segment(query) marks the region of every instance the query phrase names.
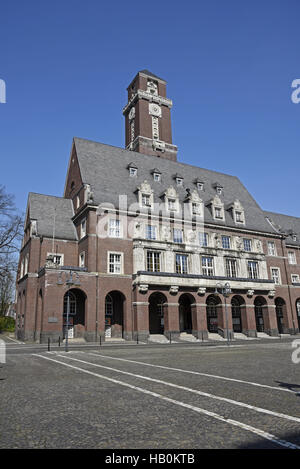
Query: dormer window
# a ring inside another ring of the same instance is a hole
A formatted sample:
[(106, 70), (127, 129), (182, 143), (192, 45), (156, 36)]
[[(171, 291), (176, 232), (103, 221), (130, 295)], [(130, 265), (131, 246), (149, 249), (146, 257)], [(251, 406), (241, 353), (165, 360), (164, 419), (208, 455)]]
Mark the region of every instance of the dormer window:
[(161, 180), (161, 171), (160, 173), (159, 169), (156, 168), (152, 170), (153, 180), (156, 182), (160, 182)]
[(243, 216), (242, 212), (238, 211), (237, 212), (236, 210), (235, 215), (236, 222), (238, 222), (242, 223), (243, 221)]
[(153, 191), (151, 187), (147, 181), (145, 180), (138, 188), (138, 194), (139, 204), (141, 207), (148, 208), (152, 208), (154, 205), (154, 200)]
[(176, 181), (177, 186), (182, 186), (183, 184), (183, 178), (181, 178), (177, 177), (176, 180)]
[(197, 182), (197, 188), (199, 191), (203, 191), (204, 189), (204, 183), (200, 182)]
[(230, 210), (231, 212), (232, 217), (235, 223), (241, 224), (245, 224), (245, 218), (244, 209), (239, 200), (237, 199), (227, 207), (227, 210)]
[(297, 241), (297, 237), (294, 233), (292, 236), (292, 240), (295, 241)]
[(127, 169), (128, 167), (130, 177), (134, 177), (137, 176), (137, 171), (138, 169), (136, 165), (134, 164), (136, 163), (131, 162), (131, 164), (130, 162), (128, 166)]
[(142, 194), (142, 205), (146, 207), (151, 207), (151, 204), (150, 195), (146, 194)]
[(177, 210), (176, 209), (176, 199), (168, 198), (168, 210), (173, 211)]
[(215, 188), (217, 195), (221, 195), (223, 191), (223, 186), (217, 182), (212, 186)]
[(222, 213), (222, 209), (219, 207), (215, 207), (214, 211), (215, 213), (215, 218), (218, 219), (223, 219)]

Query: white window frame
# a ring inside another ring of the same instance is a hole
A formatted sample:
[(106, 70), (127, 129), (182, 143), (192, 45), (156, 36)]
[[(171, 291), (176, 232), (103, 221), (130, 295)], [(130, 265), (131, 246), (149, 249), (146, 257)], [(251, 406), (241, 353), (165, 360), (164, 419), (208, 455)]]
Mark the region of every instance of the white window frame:
[[(249, 252), (253, 251), (252, 250), (252, 239), (248, 238), (243, 238), (243, 243), (244, 251)], [(245, 242), (246, 240), (249, 244), (250, 249), (246, 249), (245, 246), (246, 246)]]
[[(222, 250), (223, 249), (231, 249), (231, 240), (230, 236), (225, 235), (221, 235)], [(225, 241), (225, 237), (227, 242), (228, 240), (228, 247), (224, 247), (223, 241)]]
[(108, 236), (111, 238), (122, 238), (122, 224), (120, 219), (112, 218), (110, 218), (108, 222)]
[[(254, 260), (248, 260), (247, 265), (248, 280), (249, 279), (254, 280), (259, 279), (259, 265), (258, 261)], [(254, 264), (256, 266), (256, 270), (253, 269)], [(251, 263), (251, 267), (250, 269), (250, 265)]]
[[(112, 275), (122, 275), (123, 273), (123, 265), (124, 265), (123, 261), (123, 257), (124, 253), (122, 252), (108, 251), (107, 254), (107, 273), (111, 274)], [(112, 264), (111, 259), (110, 255), (111, 256), (118, 256), (120, 257), (120, 261), (119, 263), (113, 262)], [(116, 265), (119, 265), (120, 271), (111, 271), (111, 265), (115, 266), (114, 267), (114, 269)]]
[[(214, 257), (212, 256), (201, 256), (201, 269), (202, 275), (205, 275), (213, 278), (215, 269), (214, 268)], [(211, 260), (211, 265), (208, 263), (203, 264), (204, 259), (208, 259)]]
[(274, 256), (278, 255), (276, 253), (276, 246), (275, 242), (271, 241), (268, 241), (267, 244), (268, 252), (268, 256)]
[(55, 258), (59, 257), (60, 258), (60, 262), (57, 264), (54, 262), (56, 265), (63, 266), (64, 264), (64, 254), (60, 253), (47, 252), (47, 257), (52, 256)]
[(209, 236), (207, 232), (200, 231), (199, 234), (199, 243), (200, 247), (208, 247), (209, 245)]
[(161, 180), (161, 174), (159, 173), (154, 172), (153, 175), (153, 180), (156, 182), (160, 182)]
[[(147, 250), (145, 258), (146, 264), (146, 271), (151, 272), (158, 272), (158, 273), (162, 271), (162, 254), (160, 251), (152, 250), (148, 249), (150, 250)], [(152, 260), (152, 270), (148, 269), (148, 261), (151, 256)], [(157, 266), (157, 261), (154, 259), (156, 258), (157, 259), (158, 257), (158, 268), (156, 271), (155, 267)]]
[[(214, 209), (214, 219), (219, 220), (224, 220), (224, 218), (223, 207), (219, 206), (214, 206), (213, 211)], [(220, 213), (220, 216), (217, 216), (217, 211), (221, 212)]]
[[(157, 239), (157, 235), (158, 229), (156, 225), (146, 224), (145, 227), (145, 239), (152, 241), (158, 240)], [(154, 232), (154, 236), (153, 238), (153, 234)], [(149, 235), (150, 233), (150, 237)]]
[[(273, 280), (275, 285), (281, 285), (281, 275), (280, 268), (278, 267), (270, 267), (271, 279)], [(275, 272), (277, 272), (277, 275), (274, 275)]]
[[(183, 230), (180, 228), (173, 228), (173, 242), (176, 243), (183, 243)], [(180, 231), (180, 237), (178, 238), (176, 234), (175, 236), (175, 232), (179, 233)], [(179, 241), (177, 240), (180, 239)]]
[(137, 168), (129, 167), (129, 173), (130, 177), (136, 177), (137, 175)]
[(225, 258), (225, 269), (226, 277), (231, 278), (237, 278), (238, 276), (238, 266), (237, 259), (229, 258)]
[(296, 265), (297, 263), (296, 259), (296, 255), (295, 251), (288, 251), (288, 263), (291, 265)]
[(183, 186), (183, 178), (177, 177), (176, 178), (176, 185), (179, 186)]
[[(299, 274), (291, 274), (291, 280), (292, 284), (296, 283), (300, 283), (300, 279)], [(293, 277), (297, 277), (297, 280), (295, 281), (294, 282)]]
[[(177, 252), (176, 254), (175, 252), (175, 273), (180, 274), (188, 274), (189, 270), (189, 256), (186, 254)], [(180, 259), (179, 265), (177, 262), (177, 258), (181, 258)], [(178, 273), (177, 269), (177, 265), (178, 266), (180, 271)], [(183, 262), (183, 257), (185, 260), (185, 262)], [(186, 269), (183, 268), (186, 267)]]

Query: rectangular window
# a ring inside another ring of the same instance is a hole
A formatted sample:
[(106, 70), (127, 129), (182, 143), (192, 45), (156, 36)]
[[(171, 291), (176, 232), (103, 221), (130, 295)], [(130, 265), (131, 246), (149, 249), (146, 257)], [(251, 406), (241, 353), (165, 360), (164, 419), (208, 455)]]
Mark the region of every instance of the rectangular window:
[(236, 222), (243, 223), (243, 216), (242, 212), (239, 211), (235, 211), (235, 218)]
[(176, 210), (176, 200), (174, 199), (170, 199), (169, 197), (168, 202), (168, 210), (172, 211)]
[(213, 257), (210, 257), (202, 256), (202, 274), (208, 276), (214, 276), (213, 259)]
[(137, 175), (137, 169), (132, 167), (129, 168), (129, 173), (131, 177), (133, 177)]
[(199, 232), (199, 243), (201, 247), (207, 247), (208, 245), (208, 234), (204, 232)]
[(252, 243), (251, 239), (244, 238), (243, 240), (244, 248), (245, 251), (251, 252), (252, 248)]
[(268, 241), (268, 255), (270, 256), (274, 256), (276, 255), (275, 244), (274, 242), (270, 241)]
[(86, 236), (86, 219), (83, 219), (80, 226), (80, 238), (84, 238), (82, 237)]
[(176, 273), (183, 274), (187, 274), (187, 255), (177, 254), (176, 255)]
[(226, 259), (225, 262), (226, 272), (226, 276), (232, 278), (236, 278), (237, 276), (237, 261), (234, 259)]
[(292, 283), (298, 283), (300, 282), (299, 277), (299, 275), (297, 274), (293, 274), (291, 275), (292, 281)]
[(220, 219), (222, 219), (222, 212), (221, 208), (217, 207), (215, 207), (215, 218)]
[(152, 240), (156, 240), (156, 226), (152, 225), (146, 225), (146, 239)]
[(173, 229), (173, 241), (176, 243), (183, 243), (183, 233), (181, 229)]
[(151, 207), (151, 202), (150, 195), (146, 194), (142, 194), (142, 205), (147, 207)]
[(271, 275), (273, 280), (276, 285), (279, 285), (281, 283), (280, 280), (280, 272), (279, 268), (271, 268)]
[(183, 179), (181, 178), (176, 178), (176, 182), (178, 186), (182, 186), (183, 184)]
[(192, 203), (192, 214), (199, 214), (200, 212), (200, 205), (197, 203)]
[(121, 274), (121, 254), (115, 253), (109, 253), (109, 273)]
[(147, 271), (152, 272), (160, 272), (160, 252), (156, 251), (147, 251)]
[(160, 182), (161, 178), (161, 175), (158, 173), (154, 173), (153, 176), (154, 181), (159, 182)]
[(109, 237), (120, 238), (121, 236), (121, 221), (116, 219), (110, 219), (109, 222)]
[(228, 236), (222, 236), (222, 248), (225, 249), (230, 249), (230, 237)]
[(288, 253), (288, 260), (289, 264), (296, 264), (296, 259), (295, 252), (291, 251), (289, 252)]
[(257, 279), (258, 277), (258, 262), (256, 261), (248, 261), (248, 278), (253, 279)]

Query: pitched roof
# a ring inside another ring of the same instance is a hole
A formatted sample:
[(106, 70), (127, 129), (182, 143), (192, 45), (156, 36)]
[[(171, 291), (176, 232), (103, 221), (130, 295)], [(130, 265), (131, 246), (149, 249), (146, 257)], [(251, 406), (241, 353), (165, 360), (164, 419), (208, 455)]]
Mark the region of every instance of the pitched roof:
[(144, 70), (141, 70), (137, 73), (142, 73), (149, 76), (160, 80), (165, 81), (165, 80), (152, 73), (146, 69), (142, 69)]
[[(300, 218), (295, 217), (277, 213), (266, 211), (264, 211), (266, 217), (268, 218), (275, 228), (277, 232), (287, 234), (286, 243), (292, 245), (299, 246), (300, 242)], [(294, 233), (297, 237), (296, 242), (292, 236)]]
[(37, 221), (37, 234), (42, 236), (51, 237), (53, 236), (54, 214), (55, 216), (55, 238), (60, 239), (77, 240), (77, 234), (73, 223), (71, 219), (74, 214), (73, 205), (71, 200), (62, 197), (58, 197), (34, 193), (30, 192), (28, 198), (28, 205), (29, 219)]
[[(74, 141), (83, 182), (91, 185), (95, 203), (111, 203), (118, 208), (119, 194), (127, 194), (128, 205), (137, 202), (137, 188), (143, 181), (147, 180), (154, 191), (154, 202), (161, 202), (160, 196), (168, 187), (172, 186), (176, 188), (181, 203), (185, 200), (187, 187), (192, 190), (196, 188), (195, 178), (199, 178), (204, 184), (204, 191), (199, 192), (200, 197), (203, 201), (205, 206), (204, 219), (205, 223), (231, 227), (237, 227), (230, 212), (225, 211), (225, 222), (214, 220), (210, 210), (205, 204), (217, 194), (212, 186), (217, 180), (223, 188), (221, 199), (225, 207), (236, 199), (240, 200), (245, 212), (245, 228), (247, 229), (275, 234), (276, 232), (265, 218), (265, 214), (237, 177), (153, 156), (146, 155), (120, 148), (75, 137)], [(129, 177), (128, 165), (133, 159), (138, 168), (137, 175), (134, 179)], [(153, 167), (157, 167), (162, 172), (161, 182), (155, 182), (151, 174)], [(184, 179), (183, 185), (177, 187), (173, 177), (178, 172)]]

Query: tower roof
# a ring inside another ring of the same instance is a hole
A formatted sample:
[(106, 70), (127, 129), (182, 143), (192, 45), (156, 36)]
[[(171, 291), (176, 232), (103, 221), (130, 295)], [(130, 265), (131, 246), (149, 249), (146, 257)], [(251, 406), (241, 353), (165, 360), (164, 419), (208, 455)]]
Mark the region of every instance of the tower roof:
[(142, 69), (144, 70), (141, 70), (137, 73), (141, 73), (154, 78), (161, 80), (165, 82), (165, 80), (163, 78), (159, 77), (156, 75), (152, 73), (146, 69)]

